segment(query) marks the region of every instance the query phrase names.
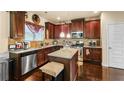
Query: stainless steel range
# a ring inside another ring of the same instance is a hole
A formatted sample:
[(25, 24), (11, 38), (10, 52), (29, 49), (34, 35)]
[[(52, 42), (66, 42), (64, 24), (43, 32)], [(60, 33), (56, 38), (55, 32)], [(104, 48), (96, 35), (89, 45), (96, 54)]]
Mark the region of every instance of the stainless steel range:
[(81, 43), (77, 42), (77, 43), (70, 46), (73, 48), (79, 49), (78, 50), (78, 59), (79, 61), (83, 61), (83, 49), (84, 43)]

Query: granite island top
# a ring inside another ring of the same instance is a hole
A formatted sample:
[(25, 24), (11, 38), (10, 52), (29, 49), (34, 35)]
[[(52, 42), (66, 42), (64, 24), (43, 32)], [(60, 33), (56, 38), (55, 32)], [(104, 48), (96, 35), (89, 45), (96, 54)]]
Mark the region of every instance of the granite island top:
[(73, 48), (63, 48), (59, 50), (48, 54), (48, 56), (58, 57), (68, 59), (72, 59), (72, 58), (78, 50)]

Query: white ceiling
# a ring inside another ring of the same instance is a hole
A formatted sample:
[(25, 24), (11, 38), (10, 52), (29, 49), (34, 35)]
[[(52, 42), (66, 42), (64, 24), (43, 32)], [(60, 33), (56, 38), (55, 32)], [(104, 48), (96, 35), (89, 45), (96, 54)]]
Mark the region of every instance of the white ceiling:
[[(57, 23), (63, 21), (65, 21), (78, 18), (83, 18), (90, 17), (99, 16), (100, 14), (100, 12), (94, 13), (94, 11), (47, 11), (47, 13), (44, 12), (46, 11), (31, 11), (34, 13), (38, 14), (43, 17), (52, 22)], [(60, 17), (60, 20), (57, 20), (57, 17)]]

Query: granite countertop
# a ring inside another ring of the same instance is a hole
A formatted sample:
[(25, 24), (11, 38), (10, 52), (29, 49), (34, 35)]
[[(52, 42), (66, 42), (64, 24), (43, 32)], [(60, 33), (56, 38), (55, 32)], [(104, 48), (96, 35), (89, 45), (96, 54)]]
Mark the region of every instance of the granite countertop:
[(85, 46), (83, 47), (90, 48), (103, 48), (100, 46)]
[(47, 45), (49, 46), (45, 46), (38, 48), (31, 48), (24, 50), (25, 49), (20, 50), (16, 50), (8, 51), (11, 53), (16, 53), (16, 54), (29, 52), (34, 51), (41, 49), (43, 49), (55, 46), (61, 46), (59, 45)]
[(61, 49), (57, 51), (53, 52), (47, 55), (50, 56), (57, 57), (69, 59), (73, 59), (72, 58), (78, 50), (73, 48), (65, 48)]
[(18, 54), (20, 53), (24, 53), (32, 51), (39, 50), (36, 48), (31, 48), (24, 50), (25, 49), (20, 50), (22, 49), (18, 50), (14, 50), (8, 52)]

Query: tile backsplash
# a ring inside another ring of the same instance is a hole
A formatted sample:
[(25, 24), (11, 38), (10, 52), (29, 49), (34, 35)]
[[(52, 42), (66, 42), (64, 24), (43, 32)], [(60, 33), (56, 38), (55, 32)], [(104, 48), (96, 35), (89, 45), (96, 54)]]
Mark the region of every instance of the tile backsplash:
[(74, 44), (78, 41), (82, 43), (84, 43), (85, 46), (88, 46), (90, 41), (95, 41), (96, 42), (96, 46), (101, 46), (101, 42), (100, 39), (45, 39), (44, 41), (46, 44), (46, 42), (50, 44), (51, 45), (54, 40), (57, 40), (58, 42), (58, 44), (63, 45), (63, 42), (65, 41), (72, 42), (70, 43)]
[[(62, 42), (67, 42), (65, 41), (70, 42), (72, 43), (70, 44), (76, 44), (77, 41), (81, 42), (79, 43), (84, 43), (84, 46), (88, 46), (90, 41), (95, 41), (97, 46), (101, 46), (101, 42), (100, 39), (44, 39), (46, 40), (42, 41), (43, 45), (51, 45), (54, 43), (52, 42), (56, 40), (57, 41), (59, 45), (63, 45), (64, 43)], [(41, 47), (41, 41), (31, 41), (30, 43), (30, 47), (35, 48)], [(23, 39), (21, 38), (17, 38), (19, 39), (9, 39), (9, 46), (11, 44), (15, 44), (17, 42), (23, 42)]]
[(9, 38), (8, 41), (9, 46), (11, 44), (15, 44), (17, 42), (23, 42), (23, 38), (17, 38), (13, 39)]

